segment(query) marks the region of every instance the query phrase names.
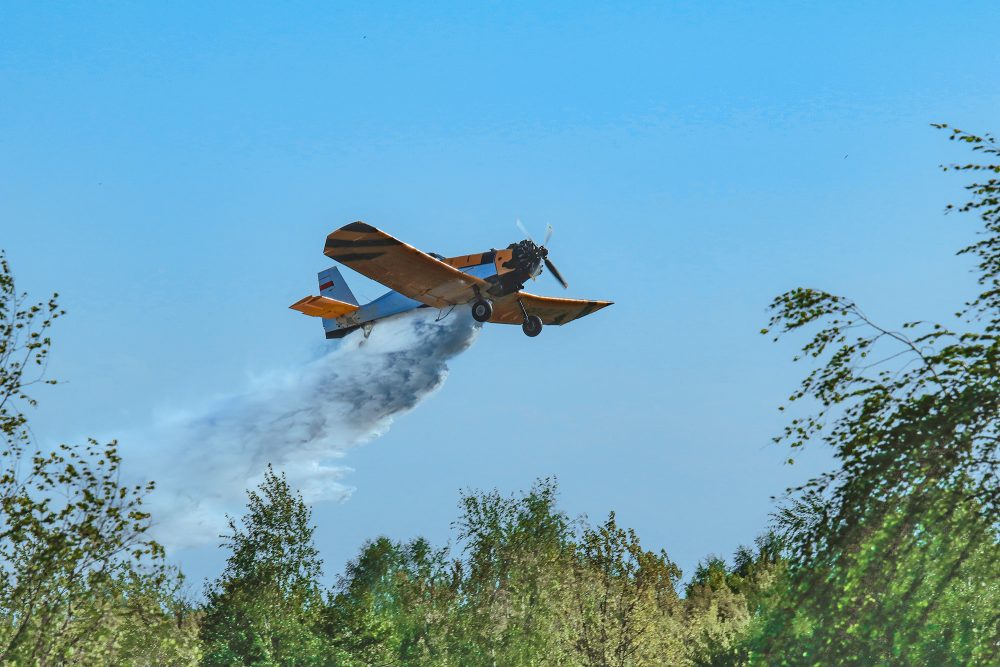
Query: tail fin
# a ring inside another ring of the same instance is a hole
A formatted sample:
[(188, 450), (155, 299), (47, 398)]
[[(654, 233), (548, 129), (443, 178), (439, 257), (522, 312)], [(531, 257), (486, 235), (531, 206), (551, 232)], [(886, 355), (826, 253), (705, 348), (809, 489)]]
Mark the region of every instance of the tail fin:
[(346, 282), (341, 275), (337, 267), (332, 267), (318, 273), (320, 295), (356, 306), (360, 306)]
[(340, 338), (362, 326), (361, 324), (353, 324), (353, 319), (345, 320), (341, 319), (359, 310), (359, 303), (335, 266), (318, 273), (318, 279), (321, 296), (307, 296), (289, 307), (307, 315), (322, 318), (326, 338), (331, 339)]
[(338, 329), (339, 325), (332, 320), (354, 312), (359, 309), (359, 305), (353, 294), (336, 267), (332, 267), (318, 274), (321, 296), (307, 296), (289, 307), (310, 316), (323, 318), (325, 330)]

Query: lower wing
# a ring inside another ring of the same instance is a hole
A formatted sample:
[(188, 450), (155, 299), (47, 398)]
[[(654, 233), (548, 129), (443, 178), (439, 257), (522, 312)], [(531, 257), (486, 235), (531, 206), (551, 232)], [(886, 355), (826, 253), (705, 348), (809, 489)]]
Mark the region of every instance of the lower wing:
[(528, 315), (538, 316), (545, 325), (562, 325), (590, 314), (614, 303), (609, 301), (583, 300), (541, 296), (520, 292), (496, 300), (493, 304), (493, 314), (490, 321), (495, 323), (520, 324), (525, 319), (517, 300), (520, 301)]

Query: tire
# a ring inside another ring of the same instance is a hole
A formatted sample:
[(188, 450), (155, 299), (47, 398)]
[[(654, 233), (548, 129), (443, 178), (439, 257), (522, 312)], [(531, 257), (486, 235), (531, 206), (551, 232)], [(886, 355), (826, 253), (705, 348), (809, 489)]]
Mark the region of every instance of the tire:
[(471, 307), (473, 319), (479, 322), (487, 322), (492, 317), (493, 311), (492, 304), (486, 300), (481, 299), (474, 302)]
[(530, 337), (535, 337), (541, 332), (543, 325), (541, 319), (537, 316), (531, 315), (523, 322), (522, 327), (524, 334)]

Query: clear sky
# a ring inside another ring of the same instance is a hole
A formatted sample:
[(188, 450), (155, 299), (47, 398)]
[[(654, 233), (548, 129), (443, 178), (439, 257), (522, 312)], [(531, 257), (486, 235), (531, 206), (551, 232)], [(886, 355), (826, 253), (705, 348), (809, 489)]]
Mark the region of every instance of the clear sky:
[[(34, 429), (42, 440), (71, 439), (141, 428), (159, 413), (241, 390), (251, 376), (305, 362), (327, 346), (318, 323), (286, 308), (315, 289), (315, 273), (330, 264), (320, 251), (329, 230), (362, 219), (426, 250), (455, 256), (517, 241), (516, 216), (539, 233), (553, 223), (552, 256), (570, 282), (569, 296), (614, 299), (616, 306), (530, 340), (515, 327), (489, 326), (471, 349), (455, 360), (445, 387), (380, 439), (348, 454), (350, 501), (317, 505), (318, 541), (331, 576), (376, 534), (447, 540), (460, 488), (525, 489), (539, 476), (558, 476), (565, 510), (599, 520), (610, 508), (652, 548), (664, 548), (688, 572), (708, 552), (727, 554), (765, 528), (774, 494), (828, 464), (822, 451), (806, 452), (793, 467), (769, 440), (783, 424), (776, 409), (808, 368), (791, 364), (795, 340), (775, 345), (759, 334), (771, 297), (793, 286), (814, 286), (849, 295), (882, 322), (945, 317), (974, 290), (969, 261), (952, 253), (972, 237), (976, 220), (942, 216), (944, 204), (961, 196), (960, 182), (936, 165), (965, 156), (927, 124), (944, 121), (975, 132), (1000, 128), (996, 3), (426, 3), (30, 3), (0, 7), (0, 237), (23, 288), (40, 297), (57, 289), (69, 314), (58, 326), (50, 373), (66, 383), (42, 393)], [(204, 550), (179, 555), (195, 579), (217, 572), (219, 554)], [(545, 275), (532, 289), (555, 295), (561, 288)], [(359, 297), (378, 294), (358, 279)]]

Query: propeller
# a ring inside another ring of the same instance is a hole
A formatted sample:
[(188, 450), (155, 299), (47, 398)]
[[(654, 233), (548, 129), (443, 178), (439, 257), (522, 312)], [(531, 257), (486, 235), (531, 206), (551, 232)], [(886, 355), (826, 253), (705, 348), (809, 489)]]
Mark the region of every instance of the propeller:
[(518, 217), (516, 220), (516, 225), (520, 231), (524, 234), (527, 239), (534, 242), (530, 234), (525, 227)]
[[(564, 289), (568, 289), (568, 284), (554, 264), (547, 256), (548, 252), (547, 245), (551, 238), (554, 230), (551, 224), (547, 224), (544, 240), (541, 245), (536, 244), (531, 236), (519, 218), (516, 221), (516, 225), (529, 241), (538, 247), (540, 259), (543, 261), (545, 266)], [(533, 281), (536, 276), (532, 276)]]
[(561, 284), (564, 289), (568, 289), (568, 284), (552, 262), (547, 257), (543, 259), (546, 267), (551, 273), (556, 280)]

